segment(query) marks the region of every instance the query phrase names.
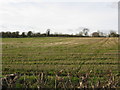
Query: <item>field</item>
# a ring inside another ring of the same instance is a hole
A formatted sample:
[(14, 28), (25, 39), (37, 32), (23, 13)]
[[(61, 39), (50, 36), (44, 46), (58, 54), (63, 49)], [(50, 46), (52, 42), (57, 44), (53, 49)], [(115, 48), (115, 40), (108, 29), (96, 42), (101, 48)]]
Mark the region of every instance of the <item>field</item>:
[(20, 77), (13, 83), (10, 83), (10, 81), (7, 81), (11, 84), (6, 84), (2, 86), (9, 87), (13, 87), (44, 88), (82, 88), (87, 87), (85, 88), (111, 87), (113, 88), (120, 87), (119, 82), (120, 77), (119, 79), (118, 60), (119, 51), (118, 48), (118, 38), (108, 38), (102, 37), (98, 38), (86, 37), (42, 37), (38, 38), (3, 38), (2, 41), (2, 71), (3, 77), (6, 75), (18, 73)]

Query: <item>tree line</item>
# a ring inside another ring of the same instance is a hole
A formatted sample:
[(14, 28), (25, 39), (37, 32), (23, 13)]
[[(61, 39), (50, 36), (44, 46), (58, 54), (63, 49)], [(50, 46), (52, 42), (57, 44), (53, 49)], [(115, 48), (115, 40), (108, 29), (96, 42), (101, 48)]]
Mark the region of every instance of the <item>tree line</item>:
[[(46, 33), (41, 33), (43, 34), (39, 33), (34, 33), (31, 31), (25, 32), (27, 33), (23, 32), (22, 31), (21, 35), (19, 31), (13, 32), (0, 32), (0, 36), (3, 38), (17, 38), (32, 37), (91, 37), (88, 35), (89, 29), (85, 28), (82, 30), (82, 31), (75, 35), (71, 34), (56, 34), (58, 33), (54, 34), (50, 34), (50, 29), (47, 29)], [(110, 37), (119, 37), (120, 35), (118, 34), (114, 31), (109, 31), (111, 32), (107, 35), (106, 35), (102, 32), (96, 31), (98, 32), (94, 32), (90, 35), (93, 37), (107, 37), (105, 36)]]

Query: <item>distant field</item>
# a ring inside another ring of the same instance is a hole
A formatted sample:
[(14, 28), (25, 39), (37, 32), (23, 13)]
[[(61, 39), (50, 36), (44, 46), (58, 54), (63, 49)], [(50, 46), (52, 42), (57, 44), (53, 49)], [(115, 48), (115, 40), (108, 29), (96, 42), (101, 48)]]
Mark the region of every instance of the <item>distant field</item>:
[(30, 74), (38, 72), (44, 72), (48, 74), (50, 76), (54, 76), (55, 72), (58, 72), (62, 70), (64, 72), (61, 76), (66, 76), (66, 73), (71, 73), (75, 76), (78, 73), (85, 73), (91, 71), (93, 76), (95, 76), (99, 74), (103, 76), (107, 75), (108, 74), (106, 73), (111, 71), (113, 75), (117, 75), (119, 74), (118, 67), (118, 54), (119, 56), (118, 49), (118, 38), (87, 38), (73, 37), (42, 37), (38, 38), (3, 38), (2, 41), (2, 46), (3, 50), (2, 55), (2, 63), (3, 75), (19, 72), (22, 73)]

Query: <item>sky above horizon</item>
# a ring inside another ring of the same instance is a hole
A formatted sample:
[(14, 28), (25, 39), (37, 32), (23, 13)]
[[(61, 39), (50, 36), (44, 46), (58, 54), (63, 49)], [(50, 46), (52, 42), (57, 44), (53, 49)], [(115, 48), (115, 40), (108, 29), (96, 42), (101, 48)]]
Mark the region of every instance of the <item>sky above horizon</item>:
[[(24, 0), (19, 1), (19, 2), (15, 0), (11, 0), (8, 2), (6, 2), (2, 0), (0, 0), (0, 24), (0, 31), (14, 31), (25, 32), (29, 31), (45, 33), (47, 29), (51, 29), (51, 33), (56, 33), (54, 32), (61, 33), (65, 33), (74, 34), (78, 33), (85, 27), (90, 29), (90, 32), (99, 31), (97, 30), (107, 33), (111, 30), (118, 31), (118, 9), (117, 2), (86, 2), (77, 2), (78, 1), (71, 2), (65, 1), (67, 2), (56, 2), (53, 0), (52, 1), (54, 2), (50, 2), (46, 0), (46, 2), (39, 2), (36, 0), (32, 0), (28, 1)], [(69, 0), (71, 1), (73, 0)]]

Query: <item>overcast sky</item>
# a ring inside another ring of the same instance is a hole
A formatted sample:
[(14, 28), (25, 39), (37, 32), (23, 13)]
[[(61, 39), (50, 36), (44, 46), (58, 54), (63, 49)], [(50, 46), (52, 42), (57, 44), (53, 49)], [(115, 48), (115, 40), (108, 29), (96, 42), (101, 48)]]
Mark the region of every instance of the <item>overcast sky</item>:
[[(102, 2), (95, 2), (95, 0), (91, 0), (93, 1), (91, 3), (90, 0), (85, 0), (82, 2), (83, 0), (80, 1), (76, 0), (56, 0), (56, 3), (55, 0), (44, 0), (44, 2), (41, 2), (41, 0), (6, 0), (0, 0), (0, 31), (15, 31), (26, 32), (30, 30), (35, 32), (39, 32), (43, 33), (46, 32), (47, 29), (51, 29), (52, 34), (53, 33), (55, 32), (62, 33), (68, 33), (73, 34), (77, 33), (84, 27), (85, 27), (89, 28), (91, 32), (97, 31), (97, 30), (105, 32), (108, 32), (109, 30), (113, 30), (117, 31), (118, 29), (118, 11), (117, 0), (110, 0)], [(112, 2), (115, 1), (117, 2)]]

